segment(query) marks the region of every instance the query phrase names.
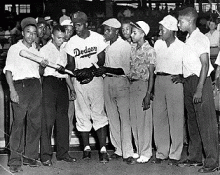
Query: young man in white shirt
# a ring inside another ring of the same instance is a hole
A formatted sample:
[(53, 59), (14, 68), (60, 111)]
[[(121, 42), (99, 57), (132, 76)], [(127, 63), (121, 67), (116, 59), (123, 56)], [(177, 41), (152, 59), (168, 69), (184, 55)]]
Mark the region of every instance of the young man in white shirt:
[(160, 163), (164, 160), (169, 158), (169, 165), (175, 165), (180, 160), (183, 147), (183, 136), (184, 114), (183, 87), (183, 83), (176, 83), (175, 77), (182, 76), (182, 64), (184, 53), (184, 43), (176, 37), (175, 32), (178, 31), (177, 23), (178, 23), (176, 18), (170, 15), (166, 15), (159, 23), (162, 27), (160, 29), (160, 33), (162, 40), (156, 40), (154, 47), (156, 52), (156, 56), (155, 73), (156, 73), (154, 97), (153, 106), (153, 115), (154, 137), (156, 148), (156, 160), (151, 161), (154, 163)]
[[(23, 164), (35, 167), (40, 165), (37, 160), (38, 158), (39, 144), (41, 133), (41, 118), (42, 112), (41, 99), (42, 97), (39, 70), (39, 64), (35, 62), (22, 57), (18, 54), (22, 50), (26, 50), (35, 54), (39, 54), (37, 49), (34, 44), (34, 42), (37, 36), (37, 24), (34, 18), (29, 17), (22, 20), (21, 23), (23, 39), (14, 44), (9, 48), (6, 60), (6, 64), (3, 70), (6, 76), (7, 81), (9, 86), (11, 102), (13, 111), (13, 123), (11, 128), (10, 141), (10, 154), (8, 164), (12, 173), (22, 171), (21, 164), (22, 166), (22, 156), (23, 158)], [(28, 121), (25, 127), (25, 119)], [(24, 134), (25, 128), (26, 126), (26, 131)]]
[[(179, 166), (204, 166), (197, 171), (203, 173), (210, 173), (218, 170), (219, 162), (219, 151), (217, 120), (215, 109), (212, 87), (212, 83), (211, 81), (210, 74), (213, 70), (210, 60), (210, 43), (208, 38), (203, 34), (200, 31), (196, 26), (196, 21), (198, 17), (196, 10), (192, 7), (187, 7), (179, 12), (179, 27), (183, 32), (187, 31), (188, 33), (185, 43), (185, 51), (186, 55), (183, 60), (183, 75), (185, 79), (184, 84), (184, 101), (187, 113), (187, 121), (189, 136), (188, 159), (180, 163), (179, 162)], [(204, 152), (204, 162), (203, 159), (203, 150)]]

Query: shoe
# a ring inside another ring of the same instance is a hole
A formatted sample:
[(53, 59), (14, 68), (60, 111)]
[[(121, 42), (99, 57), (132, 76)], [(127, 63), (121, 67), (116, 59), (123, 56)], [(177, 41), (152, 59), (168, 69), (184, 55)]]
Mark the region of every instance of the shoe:
[(76, 162), (76, 158), (69, 157), (71, 156), (69, 155), (63, 158), (57, 158), (57, 161), (61, 161), (70, 162)]
[(52, 166), (52, 164), (51, 160), (47, 160), (47, 161), (42, 162), (42, 165), (47, 166)]
[(139, 154), (138, 153), (134, 153), (133, 156), (133, 158), (138, 159), (139, 158)]
[(105, 163), (104, 164), (109, 162), (109, 156), (107, 152), (100, 152), (99, 156), (99, 160), (101, 163)]
[(26, 158), (24, 156), (23, 161), (23, 165), (27, 165), (31, 167), (36, 167), (40, 166), (40, 164), (37, 160), (28, 158)]
[(150, 162), (156, 164), (160, 164), (164, 161), (168, 159), (163, 159), (157, 158), (155, 159), (154, 159)]
[(21, 165), (12, 165), (9, 167), (9, 171), (12, 173), (15, 173), (23, 171), (23, 168), (22, 170)]
[(173, 159), (169, 159), (168, 161), (168, 165), (178, 165), (179, 161), (180, 160)]
[(110, 159), (118, 159), (123, 157), (118, 155), (119, 154), (113, 153), (110, 157)]
[(84, 160), (88, 160), (91, 159), (91, 151), (90, 150), (87, 150), (83, 151), (83, 158)]
[(219, 170), (219, 167), (209, 168), (207, 167), (203, 167), (199, 169), (198, 172), (201, 173), (211, 173)]
[(198, 162), (189, 160), (188, 159), (184, 161), (177, 164), (179, 167), (183, 167), (196, 166), (201, 166), (204, 164), (202, 162)]
[(146, 163), (151, 159), (145, 156), (143, 156), (141, 155), (139, 159), (138, 157), (137, 161), (136, 159), (137, 163)]
[(127, 158), (123, 158), (123, 161), (130, 165), (132, 165), (136, 163), (136, 160), (131, 156)]

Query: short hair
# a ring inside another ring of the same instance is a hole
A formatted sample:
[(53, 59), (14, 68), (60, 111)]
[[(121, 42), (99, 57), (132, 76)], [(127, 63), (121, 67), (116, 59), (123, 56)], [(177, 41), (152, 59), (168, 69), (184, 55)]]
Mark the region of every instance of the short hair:
[(179, 11), (179, 16), (186, 16), (192, 18), (195, 22), (197, 20), (198, 16), (198, 14), (195, 8), (191, 7), (188, 7), (184, 9)]
[(121, 23), (122, 24), (130, 24), (130, 22), (133, 22), (128, 18), (126, 18), (122, 20)]
[(53, 34), (57, 31), (59, 31), (65, 33), (65, 29), (64, 26), (59, 25), (55, 25), (53, 28), (52, 32)]
[(217, 19), (215, 17), (211, 17), (207, 20), (210, 22), (215, 22), (213, 23), (217, 24)]

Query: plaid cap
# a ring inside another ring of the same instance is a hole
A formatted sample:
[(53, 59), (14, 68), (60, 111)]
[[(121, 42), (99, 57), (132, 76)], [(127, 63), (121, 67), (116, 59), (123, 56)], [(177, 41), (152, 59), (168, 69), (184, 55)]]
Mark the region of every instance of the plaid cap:
[(88, 19), (86, 14), (83, 12), (79, 11), (75, 13), (74, 13), (72, 17), (72, 22), (75, 23), (86, 23)]

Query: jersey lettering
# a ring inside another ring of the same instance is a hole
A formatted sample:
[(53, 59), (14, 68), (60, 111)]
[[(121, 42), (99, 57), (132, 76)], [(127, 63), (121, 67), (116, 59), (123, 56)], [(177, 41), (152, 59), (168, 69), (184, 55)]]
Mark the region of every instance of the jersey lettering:
[(91, 47), (87, 48), (87, 45), (84, 50), (81, 50), (77, 48), (74, 49), (74, 54), (75, 56), (79, 56), (80, 58), (89, 57), (90, 59), (90, 56), (96, 54), (97, 52), (97, 47), (93, 46), (95, 47)]

